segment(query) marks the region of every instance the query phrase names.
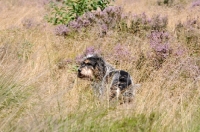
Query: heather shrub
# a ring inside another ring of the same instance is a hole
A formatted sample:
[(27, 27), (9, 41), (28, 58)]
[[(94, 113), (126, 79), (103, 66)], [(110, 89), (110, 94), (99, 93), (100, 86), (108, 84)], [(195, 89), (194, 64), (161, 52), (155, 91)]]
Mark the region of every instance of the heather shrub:
[(118, 13), (119, 19), (115, 19), (118, 20), (116, 26), (118, 29), (118, 31), (126, 31), (135, 35), (142, 37), (142, 36), (146, 37), (146, 36), (149, 32), (150, 31), (155, 30), (157, 31), (166, 30), (166, 28), (168, 23), (168, 19), (165, 15), (164, 17), (159, 15), (153, 15), (152, 17), (148, 17), (145, 13), (139, 14), (131, 14)]
[(146, 14), (144, 12), (143, 14), (135, 15), (134, 14), (130, 21), (131, 25), (130, 23), (130, 27), (129, 31), (134, 34), (142, 35), (145, 34), (146, 31), (150, 30), (151, 26), (150, 28), (150, 24), (151, 20), (147, 18)]
[(132, 56), (131, 52), (127, 46), (120, 44), (116, 44), (118, 45), (114, 46), (113, 50), (110, 54), (109, 56), (111, 56), (108, 58), (115, 62), (115, 64), (118, 64), (122, 62), (126, 62), (130, 63), (133, 59), (133, 54)]
[(89, 12), (93, 10), (97, 10), (99, 8), (102, 10), (110, 4), (111, 0), (90, 0), (92, 1), (84, 0), (74, 0), (76, 1), (70, 0), (64, 0), (61, 2), (51, 2), (50, 6), (51, 10), (51, 12), (50, 14), (46, 16), (47, 21), (55, 25), (62, 24), (67, 24), (71, 21), (78, 18), (78, 17), (83, 15), (84, 13)]
[[(137, 36), (142, 37), (146, 37), (150, 32), (151, 31), (165, 31), (167, 27), (168, 21), (168, 19), (165, 15), (164, 17), (159, 15), (154, 15), (151, 17), (149, 17), (144, 13), (140, 14), (136, 14), (132, 15), (133, 16), (129, 18), (130, 24), (130, 26), (127, 26), (127, 24), (124, 26), (128, 27), (128, 32), (132, 33)], [(124, 20), (123, 18), (122, 20)]]
[[(163, 64), (168, 60), (168, 58), (174, 55), (172, 51), (174, 51), (175, 50), (171, 47), (171, 43), (172, 39), (168, 31), (152, 31), (148, 36), (147, 38), (149, 39), (149, 49), (145, 52), (140, 52), (138, 56), (137, 55), (135, 63), (135, 67), (139, 72), (140, 70), (141, 75), (139, 79), (139, 82), (143, 82), (147, 80), (151, 75), (153, 73), (159, 69), (162, 68)], [(177, 54), (182, 55), (182, 49), (181, 51), (177, 50), (176, 53)]]
[(172, 53), (172, 48), (170, 46), (170, 37), (168, 32), (162, 31), (158, 32), (160, 31), (152, 31), (150, 35), (149, 36), (150, 42), (150, 46), (152, 50), (151, 51), (148, 56), (151, 61), (152, 59), (153, 66), (155, 69), (159, 69), (165, 61)]
[(180, 22), (177, 24), (175, 29), (178, 41), (186, 45), (189, 50), (189, 51), (191, 55), (195, 55), (200, 54), (200, 31), (199, 33), (200, 27), (200, 22), (199, 18), (195, 19), (189, 19), (185, 22), (182, 23)]
[(110, 6), (106, 7), (102, 12), (96, 12), (94, 13), (96, 18), (97, 18), (95, 23), (102, 25), (108, 26), (106, 27), (109, 29), (111, 29), (115, 27), (118, 22), (119, 24), (119, 22), (121, 19), (122, 12), (122, 8), (117, 6)]
[(200, 76), (200, 59), (198, 58), (186, 58), (188, 59), (184, 60), (183, 65), (181, 67), (180, 72), (180, 76), (185, 79), (190, 79), (197, 80)]
[(200, 6), (200, 0), (196, 0), (192, 2), (191, 6), (192, 8), (198, 6)]
[(165, 16), (163, 17), (159, 15), (155, 15), (151, 18), (150, 22), (151, 28), (151, 30), (155, 30), (159, 31), (166, 30), (168, 22), (168, 17)]
[(163, 17), (159, 15), (155, 15), (151, 18), (147, 17), (145, 13), (137, 15), (132, 15), (132, 17), (129, 15), (122, 13), (122, 8), (117, 6), (109, 6), (104, 9), (105, 10), (100, 10), (89, 12), (86, 13), (70, 22), (64, 27), (66, 25), (59, 25), (56, 29), (56, 34), (59, 35), (66, 35), (72, 32), (76, 32), (83, 31), (89, 27), (99, 27), (100, 31), (99, 32), (100, 35), (104, 35), (110, 30), (116, 30), (119, 32), (124, 31), (130, 33), (132, 33), (137, 36), (142, 37), (146, 37), (149, 32), (153, 30), (153, 31), (157, 31), (166, 30), (167, 25), (168, 23), (168, 19), (167, 17)]
[(65, 36), (69, 34), (69, 33), (83, 31), (83, 30), (93, 26), (99, 27), (100, 29), (100, 33), (102, 34), (106, 34), (109, 29), (113, 29), (117, 24), (120, 21), (121, 17), (122, 11), (121, 7), (113, 6), (107, 6), (103, 11), (99, 10), (90, 12), (87, 12), (81, 16), (78, 17), (78, 18), (71, 21), (66, 25), (58, 25), (56, 28), (56, 35), (61, 35)]
[(121, 13), (121, 18), (117, 25), (117, 28), (118, 30), (124, 32), (122, 31), (128, 32), (129, 25), (128, 27), (129, 20), (129, 16), (127, 14), (123, 13)]
[(70, 30), (66, 25), (58, 25), (55, 29), (55, 34), (59, 36), (65, 36), (69, 34)]
[[(170, 63), (166, 63), (168, 64), (164, 66), (166, 67), (163, 67), (163, 76), (166, 78), (180, 79), (180, 78), (186, 81), (198, 81), (200, 76), (200, 59), (197, 57), (181, 57), (170, 61)], [(170, 69), (172, 70), (169, 70)]]
[(163, 17), (159, 15), (155, 15), (151, 17), (153, 18), (146, 17), (148, 16), (144, 13), (142, 14), (137, 15), (133, 15), (133, 16), (130, 20), (130, 25), (129, 32), (130, 32), (141, 37), (147, 37), (145, 36), (149, 33), (148, 32), (153, 30), (156, 31), (166, 30), (167, 25), (168, 23), (168, 19), (167, 17)]

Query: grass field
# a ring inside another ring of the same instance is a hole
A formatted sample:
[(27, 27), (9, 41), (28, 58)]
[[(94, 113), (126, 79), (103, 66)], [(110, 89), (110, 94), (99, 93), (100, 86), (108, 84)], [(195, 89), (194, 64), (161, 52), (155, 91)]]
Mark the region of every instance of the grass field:
[[(135, 32), (124, 30), (109, 29), (106, 35), (102, 37), (99, 33), (99, 27), (95, 26), (91, 27), (87, 30), (72, 34), (66, 37), (55, 35), (55, 26), (45, 21), (44, 17), (49, 11), (49, 7), (45, 0), (8, 0), (4, 1), (0, 0), (0, 132), (16, 131), (17, 132), (27, 131), (36, 132), (42, 131), (53, 132), (57, 131), (62, 132), (79, 131), (127, 132), (200, 132), (200, 126), (200, 35), (200, 5), (191, 0), (176, 0), (172, 3), (164, 4), (162, 0), (120, 0), (116, 0), (113, 5), (122, 7), (124, 13), (130, 16), (136, 16), (140, 14), (145, 14), (150, 19), (157, 15), (161, 17), (167, 17), (167, 24), (163, 30), (168, 33), (165, 40), (158, 38), (151, 37), (151, 35), (156, 35), (159, 33), (144, 30), (139, 27), (139, 33), (135, 35)], [(77, 58), (85, 52), (88, 47), (101, 53), (104, 58), (116, 68), (127, 70), (132, 76), (135, 83), (140, 83), (141, 87), (137, 91), (134, 100), (131, 104), (125, 104), (114, 107), (110, 106), (108, 100), (102, 103), (95, 97), (89, 82), (78, 79), (76, 74), (77, 66)], [(152, 44), (157, 42), (171, 45), (166, 47), (164, 52), (160, 50)]]

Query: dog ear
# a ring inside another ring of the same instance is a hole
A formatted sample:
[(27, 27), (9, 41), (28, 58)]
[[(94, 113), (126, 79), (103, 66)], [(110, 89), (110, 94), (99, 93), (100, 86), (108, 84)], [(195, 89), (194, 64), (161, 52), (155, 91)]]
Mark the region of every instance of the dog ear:
[(95, 68), (98, 74), (98, 76), (102, 76), (101, 77), (105, 75), (106, 73), (106, 64), (103, 58), (97, 55), (98, 56), (94, 56), (96, 63)]
[(98, 56), (95, 56), (96, 61), (97, 65), (97, 66), (103, 68), (101, 67), (105, 67), (105, 62), (102, 57)]

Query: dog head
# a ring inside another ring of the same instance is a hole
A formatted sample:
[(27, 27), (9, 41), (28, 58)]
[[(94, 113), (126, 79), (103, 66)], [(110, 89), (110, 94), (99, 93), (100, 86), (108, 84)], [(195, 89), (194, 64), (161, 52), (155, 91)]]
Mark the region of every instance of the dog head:
[(91, 55), (86, 57), (85, 57), (81, 63), (79, 68), (78, 71), (78, 77), (84, 79), (90, 80), (92, 81), (97, 80), (101, 80), (105, 74), (106, 70), (105, 62), (102, 57), (101, 57), (97, 55)]

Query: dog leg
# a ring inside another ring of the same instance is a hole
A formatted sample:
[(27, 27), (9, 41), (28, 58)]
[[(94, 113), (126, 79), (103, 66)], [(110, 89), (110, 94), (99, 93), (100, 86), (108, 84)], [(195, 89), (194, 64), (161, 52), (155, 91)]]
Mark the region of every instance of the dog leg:
[(119, 100), (121, 93), (120, 89), (118, 87), (114, 86), (115, 87), (111, 87), (110, 90), (110, 95), (109, 99), (110, 101), (115, 98), (117, 98), (117, 100)]
[(125, 90), (127, 91), (124, 91), (122, 95), (123, 95), (123, 102), (125, 103), (129, 103), (133, 101), (134, 95), (134, 89), (132, 85), (130, 86)]

